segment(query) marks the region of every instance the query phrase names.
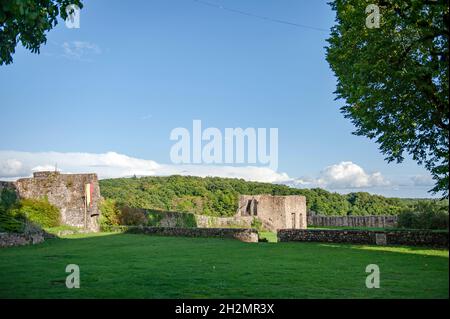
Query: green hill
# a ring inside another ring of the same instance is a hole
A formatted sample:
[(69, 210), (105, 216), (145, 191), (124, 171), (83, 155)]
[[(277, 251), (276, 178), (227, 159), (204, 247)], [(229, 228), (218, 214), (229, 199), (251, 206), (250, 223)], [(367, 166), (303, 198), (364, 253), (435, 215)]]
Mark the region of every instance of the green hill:
[(362, 192), (344, 195), (329, 192), (322, 189), (297, 189), (286, 186), (267, 183), (249, 182), (241, 179), (219, 178), (203, 178), (187, 176), (172, 176), (168, 177), (152, 177), (109, 179), (100, 181), (102, 196), (116, 201), (130, 207), (169, 211), (190, 212), (198, 214), (214, 216), (231, 216), (235, 214), (238, 204), (238, 198), (240, 194), (254, 195), (261, 194), (284, 195), (303, 195), (307, 197), (308, 210), (325, 215), (395, 215), (420, 200), (389, 198)]

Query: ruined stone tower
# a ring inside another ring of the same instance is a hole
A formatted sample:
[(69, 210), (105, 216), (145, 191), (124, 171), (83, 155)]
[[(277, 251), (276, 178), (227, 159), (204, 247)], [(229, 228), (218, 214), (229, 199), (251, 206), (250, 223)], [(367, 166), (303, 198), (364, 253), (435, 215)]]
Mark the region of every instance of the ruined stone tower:
[[(101, 197), (97, 174), (61, 174), (57, 172), (35, 172), (33, 178), (21, 179), (14, 183), (19, 198), (32, 199), (37, 199), (47, 197), (50, 203), (60, 209), (62, 222), (65, 225), (88, 229), (95, 232), (99, 231), (99, 215), (100, 217), (99, 205)], [(90, 192), (87, 194), (86, 189)]]
[(260, 195), (251, 196), (249, 195), (242, 195), (239, 200), (239, 209), (236, 217), (245, 218), (254, 218), (256, 217), (262, 221), (264, 227), (272, 231), (276, 231), (280, 229), (307, 229), (307, 215), (306, 198), (303, 196), (282, 196)]

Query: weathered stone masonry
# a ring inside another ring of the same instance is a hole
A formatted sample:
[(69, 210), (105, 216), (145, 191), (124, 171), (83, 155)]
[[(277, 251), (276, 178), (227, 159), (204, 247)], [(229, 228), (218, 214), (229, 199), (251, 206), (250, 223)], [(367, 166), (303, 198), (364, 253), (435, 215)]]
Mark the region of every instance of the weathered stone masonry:
[(0, 248), (19, 246), (21, 246), (33, 244), (33, 245), (38, 244), (44, 242), (44, 233), (23, 234), (9, 233), (0, 233)]
[(298, 230), (287, 229), (278, 231), (278, 238), (280, 242), (315, 242), (338, 243), (377, 245), (397, 245), (420, 246), (427, 246), (444, 248), (448, 248), (449, 243), (448, 232), (439, 232), (415, 230), (383, 231), (349, 230)]
[(306, 197), (300, 196), (282, 196), (260, 195), (255, 196), (247, 195), (242, 195), (239, 200), (239, 207), (237, 207), (237, 213), (232, 217), (216, 217), (200, 215), (195, 215), (188, 213), (166, 212), (151, 212), (159, 216), (158, 227), (193, 227), (180, 223), (184, 220), (183, 215), (191, 215), (197, 227), (202, 228), (252, 228), (253, 223), (256, 219), (262, 222), (263, 228), (273, 231), (286, 228), (301, 229), (307, 229)]
[(85, 227), (85, 184), (91, 184), (93, 189), (92, 192), (91, 204), (87, 209), (87, 229), (95, 232), (99, 231), (99, 214), (100, 216), (99, 206), (101, 198), (97, 174), (61, 174), (57, 172), (39, 172), (34, 174), (33, 178), (29, 178), (21, 179), (13, 184), (20, 198), (28, 198), (35, 199), (47, 197), (50, 203), (60, 209), (63, 224), (81, 228)]
[(187, 237), (220, 238), (226, 238), (235, 239), (243, 242), (252, 243), (257, 243), (259, 240), (259, 234), (257, 230), (251, 229), (220, 228), (197, 228), (153, 227), (125, 226), (121, 226), (117, 227), (111, 227), (110, 231), (123, 232), (133, 234), (139, 234), (163, 236)]
[(312, 215), (308, 215), (308, 225), (318, 227), (362, 227), (385, 228), (392, 228), (397, 227), (398, 220), (398, 216), (334, 216)]
[(257, 218), (261, 220), (265, 228), (275, 232), (279, 229), (307, 229), (307, 213), (306, 198), (303, 196), (282, 196), (260, 195), (253, 196), (245, 195), (240, 197), (238, 213), (235, 217), (244, 219), (247, 218)]

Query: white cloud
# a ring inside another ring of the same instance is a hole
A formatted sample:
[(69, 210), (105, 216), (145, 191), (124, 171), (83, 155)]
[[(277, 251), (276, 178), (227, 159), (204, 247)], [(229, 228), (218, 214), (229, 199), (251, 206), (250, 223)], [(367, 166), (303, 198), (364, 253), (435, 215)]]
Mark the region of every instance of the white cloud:
[(70, 59), (77, 60), (81, 61), (82, 60), (88, 61), (92, 55), (98, 55), (102, 53), (102, 51), (99, 46), (93, 43), (82, 41), (72, 41), (70, 42), (65, 42), (62, 44), (63, 52), (63, 56)]
[(318, 178), (302, 178), (291, 181), (291, 185), (298, 187), (319, 187), (333, 190), (346, 189), (368, 188), (389, 186), (391, 183), (384, 178), (381, 173), (377, 172), (370, 174), (365, 172), (363, 168), (351, 162), (348, 161), (326, 167), (320, 174)]
[(357, 191), (366, 191), (387, 196), (414, 197), (428, 197), (427, 193), (423, 189), (434, 184), (430, 176), (425, 175), (407, 176), (397, 176), (391, 181), (378, 172), (369, 173), (357, 164), (348, 161), (325, 167), (317, 176), (305, 177), (296, 179), (292, 178), (285, 173), (279, 173), (267, 167), (244, 166), (186, 165), (160, 164), (154, 161), (136, 158), (113, 152), (98, 154), (90, 153), (30, 152), (0, 151), (0, 180), (15, 180), (19, 178), (31, 176), (34, 171), (54, 170), (56, 165), (62, 173), (97, 173), (100, 178), (111, 178), (136, 176), (153, 176), (186, 175), (204, 177), (211, 176), (235, 178), (242, 178), (249, 181), (253, 181), (283, 184), (299, 188), (311, 188), (318, 187), (341, 193), (347, 193)]
[(262, 167), (241, 167), (221, 166), (199, 165), (173, 165), (167, 164), (163, 165), (159, 164), (154, 161), (135, 158), (113, 152), (101, 154), (81, 153), (67, 153), (49, 152), (37, 153), (6, 151), (0, 151), (0, 179), (16, 179), (22, 177), (29, 177), (34, 171), (45, 170), (54, 170), (56, 166), (63, 172), (80, 173), (86, 173), (95, 172), (101, 178), (125, 177), (134, 175), (143, 176), (190, 175), (203, 177), (212, 176), (238, 178), (243, 178), (247, 180), (274, 183), (289, 180), (289, 176), (286, 174), (278, 173), (268, 168)]
[(151, 160), (140, 159), (113, 152), (100, 154), (86, 153), (75, 153), (43, 152), (39, 153), (8, 151), (0, 151), (0, 179), (13, 180), (18, 178), (31, 176), (34, 171), (54, 170), (56, 165), (62, 173), (97, 173), (100, 178), (128, 177), (133, 175), (144, 176), (192, 175), (201, 177), (214, 176), (218, 177), (241, 178), (251, 181), (286, 184), (294, 187), (303, 188), (321, 187), (330, 190), (366, 189), (375, 187), (382, 188), (392, 185), (379, 172), (368, 174), (361, 167), (351, 162), (344, 162), (326, 167), (316, 178), (307, 178), (293, 179), (286, 174), (277, 172), (267, 167), (257, 167), (253, 166), (243, 167), (208, 165), (184, 165), (160, 164)]
[(211, 176), (233, 178), (241, 178), (250, 181), (273, 183), (282, 183), (290, 179), (286, 173), (279, 173), (267, 167), (256, 167), (252, 166), (244, 167), (220, 166), (212, 165), (162, 165), (160, 172), (164, 175), (189, 175), (203, 177)]
[(414, 186), (421, 187), (430, 187), (434, 185), (435, 183), (431, 175), (416, 175), (411, 178), (411, 180)]
[(9, 158), (4, 160), (0, 160), (0, 176), (3, 177), (12, 177), (21, 175), (23, 172), (23, 166), (22, 162), (14, 158)]

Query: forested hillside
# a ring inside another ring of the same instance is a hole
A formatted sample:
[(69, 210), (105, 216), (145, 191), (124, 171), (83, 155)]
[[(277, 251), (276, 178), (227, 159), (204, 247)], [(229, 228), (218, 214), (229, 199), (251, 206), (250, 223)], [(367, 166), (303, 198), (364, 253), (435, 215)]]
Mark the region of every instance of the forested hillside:
[(198, 214), (214, 216), (231, 216), (235, 214), (239, 195), (244, 194), (254, 195), (261, 194), (284, 195), (303, 195), (307, 197), (308, 209), (319, 214), (330, 215), (395, 215), (411, 205), (415, 204), (416, 200), (410, 200), (384, 197), (365, 193), (354, 193), (343, 195), (326, 191), (322, 189), (297, 189), (286, 186), (267, 183), (248, 182), (240, 179), (218, 178), (204, 178), (185, 176), (172, 176), (168, 177), (153, 177), (110, 179), (100, 181), (102, 196), (116, 201), (130, 207), (169, 211), (192, 212)]

